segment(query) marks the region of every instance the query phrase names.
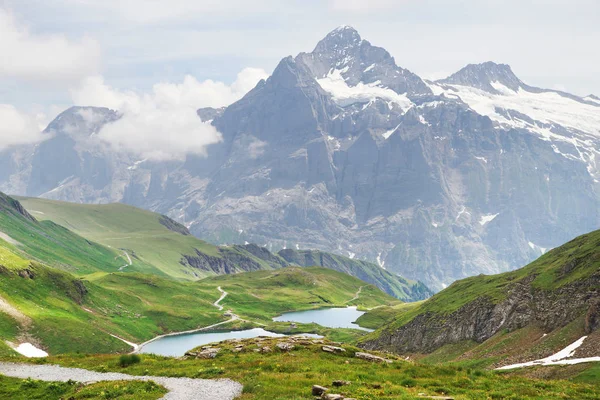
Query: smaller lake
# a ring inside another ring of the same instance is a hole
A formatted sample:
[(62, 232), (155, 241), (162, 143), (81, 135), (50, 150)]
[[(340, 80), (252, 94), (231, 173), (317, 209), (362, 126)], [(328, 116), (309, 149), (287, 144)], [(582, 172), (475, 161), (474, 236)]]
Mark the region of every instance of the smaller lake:
[(239, 339), (254, 338), (259, 336), (278, 337), (282, 337), (283, 335), (267, 331), (261, 328), (255, 328), (255, 329), (214, 333), (204, 333), (200, 332), (196, 333), (176, 335), (163, 337), (145, 345), (138, 351), (142, 353), (154, 354), (158, 355), (177, 357), (183, 356), (186, 352), (196, 347), (216, 342), (233, 339)]
[[(154, 354), (164, 356), (179, 357), (183, 356), (186, 352), (197, 347), (226, 340), (254, 338), (261, 336), (274, 337), (282, 337), (287, 335), (270, 332), (260, 328), (237, 331), (205, 333), (199, 332), (195, 333), (175, 335), (163, 337), (145, 345), (139, 350), (139, 353)], [(297, 336), (304, 336), (316, 338), (320, 338), (322, 336), (310, 334), (300, 334)]]
[(345, 308), (330, 308), (293, 312), (285, 313), (279, 317), (273, 318), (274, 321), (285, 322), (310, 323), (316, 323), (324, 327), (337, 328), (348, 328), (359, 329), (367, 331), (372, 331), (372, 330), (361, 327), (353, 322), (366, 312), (358, 311), (356, 307), (347, 307)]

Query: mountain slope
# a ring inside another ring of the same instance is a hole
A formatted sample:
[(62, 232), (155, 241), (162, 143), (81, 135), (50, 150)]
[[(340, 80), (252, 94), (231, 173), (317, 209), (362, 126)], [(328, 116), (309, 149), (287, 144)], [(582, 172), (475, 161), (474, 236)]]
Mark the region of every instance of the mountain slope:
[(319, 251), (285, 249), (279, 251), (278, 255), (293, 265), (297, 265), (305, 267), (312, 266), (320, 266), (338, 271), (358, 278), (366, 282), (373, 284), (383, 291), (403, 301), (415, 301), (422, 300), (429, 297), (433, 294), (427, 287), (420, 282), (409, 281), (399, 276), (390, 273), (375, 264)]
[[(460, 356), (470, 350), (480, 358), (491, 358), (491, 362), (510, 364), (511, 359), (534, 359), (548, 356), (587, 334), (588, 351), (595, 352), (593, 343), (598, 343), (600, 322), (600, 230), (575, 239), (560, 247), (549, 252), (524, 268), (515, 271), (493, 276), (477, 276), (456, 282), (430, 299), (412, 308), (399, 310), (391, 322), (364, 342), (364, 347), (391, 350), (397, 352), (431, 352), (447, 346), (463, 346), (455, 356)], [(497, 359), (499, 348), (507, 353), (504, 358)]]
[(247, 252), (242, 248), (220, 248), (200, 240), (191, 235), (185, 227), (167, 217), (122, 204), (94, 205), (77, 204), (33, 198), (20, 198), (22, 204), (41, 220), (49, 220), (65, 226), (88, 239), (112, 248), (123, 256), (120, 261), (123, 271), (153, 272), (179, 279), (194, 279), (212, 274), (241, 272), (249, 270), (268, 269), (282, 267), (279, 263), (267, 262)]
[(384, 265), (386, 269), (439, 291), (455, 280), (481, 273), (492, 274), (518, 268), (573, 237), (598, 228), (600, 218), (596, 156), (599, 150), (600, 103), (592, 96), (583, 98), (562, 92), (536, 88), (525, 83), (506, 65), (493, 63), (471, 64), (444, 80), (429, 82), (399, 65), (387, 51), (368, 42), (353, 28), (345, 26), (328, 33), (311, 51), (282, 59), (269, 78), (260, 82), (240, 100), (224, 108), (198, 110), (199, 122), (211, 123), (222, 135), (223, 141), (208, 147), (206, 157), (189, 155), (182, 161), (154, 161), (113, 149), (94, 134), (120, 117), (118, 113), (104, 108), (74, 107), (60, 114), (45, 130), (47, 140), (38, 146), (22, 146), (0, 152), (0, 191), (85, 203), (123, 202), (164, 214), (189, 228), (194, 235), (217, 245), (256, 243), (275, 253), (284, 248), (316, 249)]
[[(215, 290), (205, 291), (191, 284), (177, 283), (162, 278), (132, 274), (110, 274), (98, 281), (81, 280), (70, 274), (21, 257), (14, 250), (0, 242), (0, 297), (2, 301), (0, 324), (0, 339), (16, 344), (29, 342), (53, 354), (69, 352), (104, 353), (130, 350), (130, 346), (109, 335), (115, 334), (133, 341), (147, 340), (166, 331), (184, 330), (220, 321), (223, 317), (211, 304), (219, 294)], [(6, 314), (8, 307), (17, 312)], [(192, 298), (196, 307), (188, 307)]]
[(28, 213), (18, 201), (0, 193), (0, 239), (15, 246), (25, 252), (28, 256), (58, 268), (67, 270), (79, 275), (100, 271), (116, 270), (123, 264), (118, 253), (110, 249), (92, 242), (78, 235), (51, 221), (38, 221)]

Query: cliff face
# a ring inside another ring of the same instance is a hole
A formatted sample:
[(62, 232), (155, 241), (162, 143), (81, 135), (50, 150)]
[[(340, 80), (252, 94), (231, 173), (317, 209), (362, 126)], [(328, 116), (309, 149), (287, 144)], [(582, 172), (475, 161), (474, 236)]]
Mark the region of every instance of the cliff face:
[(387, 326), (369, 337), (362, 345), (368, 349), (386, 350), (401, 353), (429, 353), (445, 345), (467, 341), (483, 342), (502, 331), (509, 332), (529, 326), (534, 326), (547, 333), (563, 327), (579, 318), (584, 321), (586, 334), (598, 329), (600, 314), (600, 230), (578, 238), (544, 256), (521, 270), (494, 276), (480, 276), (459, 281), (416, 308), (399, 316)]
[(597, 320), (599, 315), (597, 301), (600, 297), (600, 272), (584, 281), (572, 284), (550, 292), (533, 288), (531, 284), (533, 276), (513, 285), (507, 298), (496, 305), (488, 297), (481, 297), (448, 315), (429, 312), (417, 316), (413, 320), (397, 329), (384, 329), (378, 338), (364, 343), (365, 348), (391, 351), (399, 353), (421, 352), (429, 353), (444, 345), (470, 340), (481, 343), (503, 330), (515, 330), (534, 324), (549, 332), (564, 326), (584, 314), (589, 316), (587, 325), (588, 333), (598, 328)]

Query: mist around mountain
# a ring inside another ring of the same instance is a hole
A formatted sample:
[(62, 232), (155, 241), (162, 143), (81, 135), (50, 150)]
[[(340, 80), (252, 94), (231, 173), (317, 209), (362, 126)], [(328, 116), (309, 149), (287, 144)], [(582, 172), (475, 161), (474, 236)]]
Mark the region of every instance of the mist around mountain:
[(38, 145), (13, 148), (0, 153), (0, 190), (8, 193), (85, 203), (123, 202), (167, 215), (199, 237), (215, 244), (258, 244), (273, 252), (285, 249), (315, 249), (375, 263), (380, 267), (439, 290), (458, 279), (482, 273), (489, 274), (516, 269), (575, 236), (597, 229), (599, 220), (596, 154), (600, 135), (600, 103), (594, 95), (583, 98), (562, 92), (531, 87), (518, 78), (509, 66), (490, 62), (469, 65), (446, 79), (428, 82), (400, 65), (385, 49), (372, 45), (354, 29), (345, 25), (329, 33), (311, 52), (283, 58), (268, 79), (263, 80), (242, 99), (222, 109), (198, 109), (199, 123), (209, 124), (219, 131), (223, 140), (207, 147), (207, 156), (189, 155), (183, 160), (159, 161), (120, 151), (99, 138), (98, 132), (120, 118), (120, 112), (104, 108), (74, 107), (60, 114), (43, 133), (49, 138)]

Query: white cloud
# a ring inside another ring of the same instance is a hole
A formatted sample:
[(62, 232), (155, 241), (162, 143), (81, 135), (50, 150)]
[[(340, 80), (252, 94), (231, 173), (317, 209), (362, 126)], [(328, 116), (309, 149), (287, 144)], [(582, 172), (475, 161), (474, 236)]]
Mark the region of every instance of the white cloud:
[(380, 10), (393, 8), (404, 2), (399, 0), (331, 0), (331, 5), (334, 10), (341, 11), (361, 12), (370, 11), (380, 11)]
[(134, 152), (144, 158), (157, 160), (180, 159), (187, 154), (205, 154), (206, 146), (220, 141), (221, 137), (214, 127), (201, 121), (196, 113), (197, 108), (226, 106), (239, 99), (261, 79), (267, 76), (265, 71), (247, 67), (237, 75), (237, 80), (230, 85), (220, 82), (209, 80), (200, 82), (191, 76), (186, 76), (182, 83), (159, 83), (154, 85), (151, 93), (139, 93), (115, 89), (106, 84), (101, 76), (89, 77), (82, 82), (80, 86), (70, 91), (75, 104), (86, 106), (102, 106), (118, 110), (124, 115), (119, 120), (104, 126), (98, 133), (98, 137), (108, 142), (118, 151)]
[(39, 114), (34, 115), (21, 112), (11, 105), (5, 104), (0, 104), (0, 151), (10, 146), (34, 143), (43, 140), (41, 132), (45, 123), (45, 115)]
[(46, 34), (42, 35), (33, 33), (25, 26), (15, 19), (13, 15), (0, 7), (0, 54), (2, 54), (2, 61), (0, 65), (0, 78), (19, 78), (37, 81), (46, 81), (50, 82), (75, 80), (95, 72), (98, 65), (100, 52), (98, 44), (92, 39), (86, 37), (75, 43), (62, 34)]

